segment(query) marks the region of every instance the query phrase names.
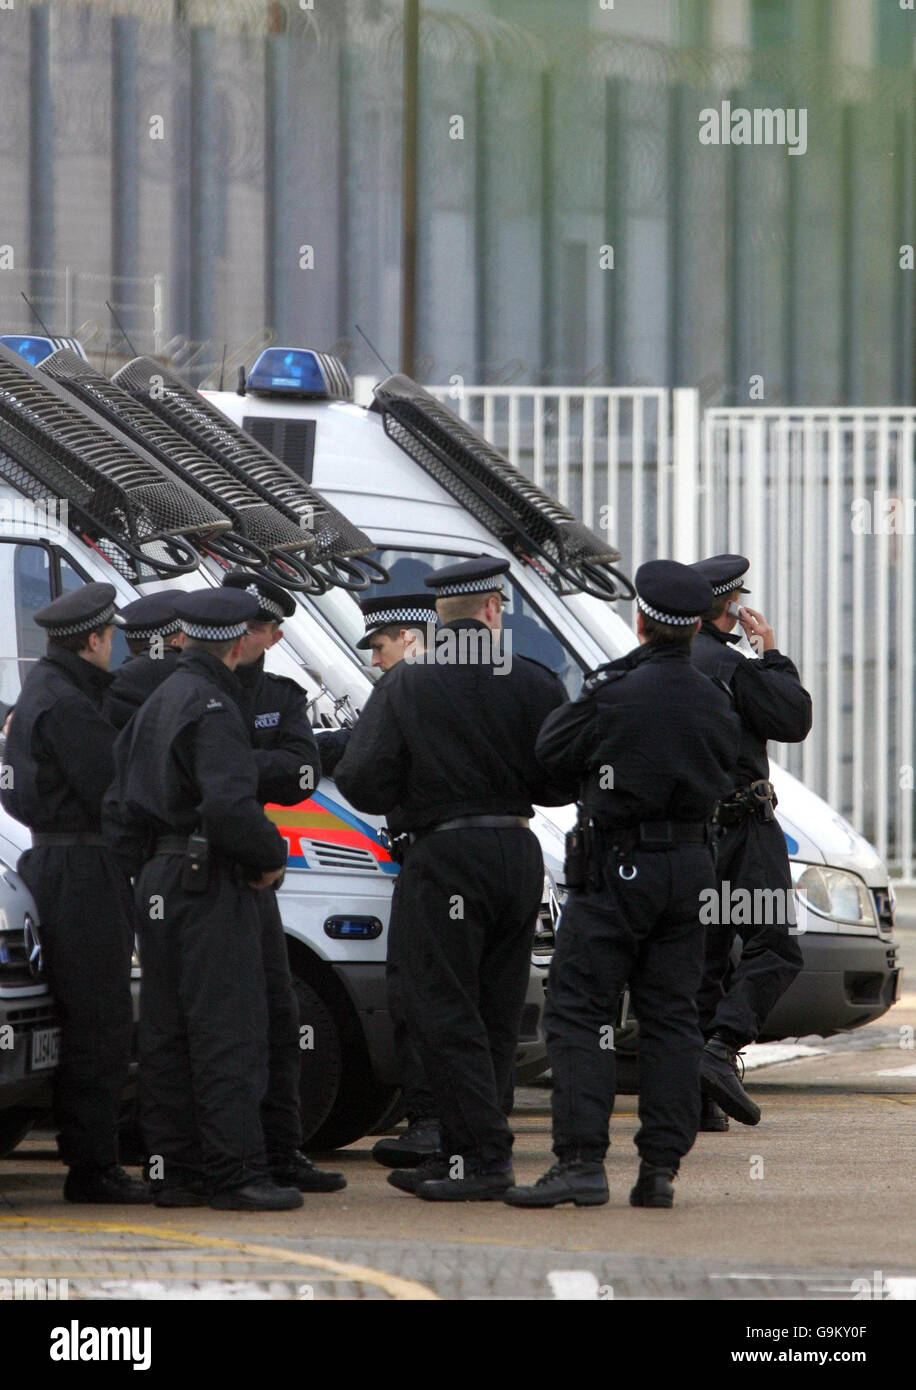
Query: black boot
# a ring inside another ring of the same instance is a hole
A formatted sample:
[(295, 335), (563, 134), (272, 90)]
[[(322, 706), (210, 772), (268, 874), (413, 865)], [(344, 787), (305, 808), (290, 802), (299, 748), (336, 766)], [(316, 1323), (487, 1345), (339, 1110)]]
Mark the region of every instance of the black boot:
[(271, 1211), (296, 1209), (304, 1205), (301, 1193), (296, 1187), (279, 1187), (267, 1178), (258, 1178), (238, 1187), (220, 1190), (211, 1196), (209, 1204), (213, 1209), (248, 1211)]
[(760, 1109), (745, 1091), (741, 1083), (743, 1075), (743, 1064), (740, 1077), (737, 1049), (716, 1035), (707, 1040), (701, 1059), (700, 1070), (701, 1088), (704, 1094), (711, 1097), (728, 1115), (747, 1125), (757, 1125), (761, 1116)]
[(727, 1132), (729, 1128), (729, 1121), (727, 1116), (710, 1096), (703, 1094), (701, 1098), (701, 1107), (698, 1131), (703, 1132)]
[(438, 1202), (483, 1201), (501, 1200), (514, 1183), (514, 1172), (510, 1161), (503, 1166), (485, 1169), (474, 1167), (469, 1168), (463, 1177), (451, 1177), (448, 1172), (439, 1178), (425, 1180), (418, 1185), (415, 1194), (423, 1200)]
[(574, 1160), (558, 1162), (532, 1186), (515, 1186), (508, 1189), (503, 1199), (507, 1204), (517, 1207), (552, 1207), (569, 1201), (578, 1206), (605, 1204), (610, 1200), (604, 1164), (597, 1161)]
[(636, 1185), (632, 1188), (629, 1199), (630, 1205), (651, 1208), (672, 1208), (674, 1200), (673, 1182), (677, 1172), (672, 1169), (653, 1165), (642, 1160)]
[(418, 1166), (397, 1169), (389, 1173), (387, 1177), (388, 1183), (401, 1191), (415, 1195), (420, 1184), (425, 1181), (448, 1178), (449, 1166), (447, 1159), (441, 1153), (425, 1158)]
[(64, 1184), (63, 1196), (67, 1202), (82, 1204), (127, 1204), (131, 1205), (148, 1204), (151, 1200), (151, 1192), (148, 1184), (131, 1178), (122, 1167), (114, 1165), (105, 1169), (88, 1169), (71, 1167)]
[(372, 1158), (381, 1165), (391, 1168), (412, 1168), (439, 1152), (441, 1139), (438, 1119), (419, 1119), (411, 1122), (405, 1132), (395, 1137), (387, 1136), (378, 1140), (372, 1150)]
[(195, 1208), (209, 1205), (210, 1193), (201, 1186), (158, 1183), (153, 1185), (153, 1203), (156, 1207), (172, 1209), (179, 1208)]
[(270, 1158), (271, 1177), (278, 1186), (297, 1188), (300, 1192), (327, 1193), (342, 1190), (348, 1185), (343, 1173), (318, 1169), (311, 1160), (297, 1150)]

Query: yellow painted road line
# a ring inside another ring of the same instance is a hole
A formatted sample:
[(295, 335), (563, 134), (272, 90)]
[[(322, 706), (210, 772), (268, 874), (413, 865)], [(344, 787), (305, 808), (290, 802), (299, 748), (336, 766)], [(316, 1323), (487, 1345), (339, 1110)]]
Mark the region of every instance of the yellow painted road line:
[(427, 1286), (383, 1271), (278, 1247), (214, 1236), (204, 1236), (154, 1226), (55, 1219), (40, 1220), (17, 1216), (0, 1215), (0, 1229), (22, 1228), (82, 1232), (86, 1234), (105, 1232), (172, 1240), (177, 1244), (203, 1249), (219, 1248), (260, 1257), (270, 1257), (305, 1268), (322, 1269), (357, 1283), (366, 1283), (381, 1288), (396, 1300), (438, 1300), (438, 1295)]

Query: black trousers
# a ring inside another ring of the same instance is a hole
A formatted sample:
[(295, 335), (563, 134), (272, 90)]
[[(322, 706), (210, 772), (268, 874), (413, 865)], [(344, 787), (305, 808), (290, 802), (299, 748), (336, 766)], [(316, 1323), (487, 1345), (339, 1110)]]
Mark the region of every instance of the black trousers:
[[(705, 964), (698, 999), (699, 1023), (706, 1037), (719, 1030), (737, 1047), (757, 1039), (770, 1011), (804, 965), (801, 950), (786, 921), (765, 922), (765, 915), (779, 916), (773, 910), (754, 913), (755, 920), (745, 926), (710, 922), (706, 926)], [(763, 822), (753, 815), (738, 825), (721, 829), (716, 845), (716, 869), (721, 902), (722, 886), (727, 883), (731, 894), (736, 890), (778, 889), (780, 903), (792, 903), (792, 886), (785, 838), (778, 822)], [(736, 933), (742, 938), (742, 958), (732, 974), (729, 957)]]
[(61, 1056), (52, 1084), (61, 1158), (71, 1167), (100, 1169), (118, 1163), (118, 1121), (129, 1068), (132, 1027), (130, 976), (135, 924), (130, 881), (107, 850), (90, 846), (38, 846), (22, 854), (17, 868), (36, 900), (45, 967), (61, 1024)]
[(173, 1186), (205, 1178), (214, 1190), (238, 1186), (264, 1174), (266, 1166), (260, 1111), (267, 1085), (267, 1012), (261, 925), (255, 890), (237, 885), (219, 859), (211, 860), (207, 892), (189, 894), (181, 886), (182, 855), (157, 855), (143, 867), (136, 889), (142, 971), (140, 1029), (140, 1084), (141, 1122), (150, 1156), (151, 1176)]
[(257, 891), (255, 898), (260, 922), (262, 955), (268, 1017), (268, 1082), (261, 1108), (261, 1115), (267, 1154), (278, 1157), (299, 1149), (302, 1142), (300, 1099), (301, 1052), (299, 1045), (299, 1005), (292, 985), (286, 939), (276, 894), (272, 888)]
[(410, 1036), (404, 998), (404, 967), (402, 958), (404, 931), (398, 912), (400, 875), (394, 885), (389, 923), (386, 977), (389, 1011), (392, 1023), (393, 1041), (396, 1065), (403, 1094), (404, 1109), (410, 1122), (436, 1117), (436, 1105), (415, 1046)]
[(421, 837), (409, 848), (401, 873), (398, 894), (398, 917), (403, 946), (404, 999), (407, 1023), (431, 1089), (447, 1156), (462, 1156), (470, 1169), (501, 1166), (509, 1160), (513, 1141), (503, 1106), (510, 1085), (528, 979), (534, 929), (543, 889), (543, 862), (538, 839), (525, 827), (441, 830)]
[(613, 854), (604, 857), (601, 889), (570, 893), (563, 912), (550, 971), (546, 1014), (547, 1048), (553, 1075), (553, 1149), (560, 1159), (603, 1160), (609, 1141), (609, 1121), (615, 1099), (616, 1073), (613, 1033), (620, 994), (628, 982), (639, 1027), (639, 1129), (634, 1139), (642, 1159), (673, 1169), (694, 1144), (699, 1116), (699, 1065), (703, 1044), (694, 1003), (703, 963), (703, 929), (699, 921), (700, 893), (716, 883), (712, 857), (705, 845), (681, 845), (665, 851), (634, 850), (628, 859), (637, 874), (626, 881), (618, 875), (619, 862)]

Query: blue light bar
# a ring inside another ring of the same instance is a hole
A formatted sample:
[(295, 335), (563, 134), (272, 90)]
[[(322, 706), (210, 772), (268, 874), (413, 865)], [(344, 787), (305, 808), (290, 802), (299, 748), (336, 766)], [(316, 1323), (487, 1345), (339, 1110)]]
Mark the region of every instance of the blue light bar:
[(87, 360), (87, 355), (81, 343), (73, 337), (53, 337), (41, 335), (0, 335), (0, 342), (22, 357), (31, 365), (36, 366), (58, 349), (66, 348)]
[(352, 399), (352, 389), (347, 372), (341, 363), (334, 357), (308, 349), (281, 347), (272, 347), (260, 354), (247, 378), (246, 389), (254, 393), (290, 395), (318, 399)]

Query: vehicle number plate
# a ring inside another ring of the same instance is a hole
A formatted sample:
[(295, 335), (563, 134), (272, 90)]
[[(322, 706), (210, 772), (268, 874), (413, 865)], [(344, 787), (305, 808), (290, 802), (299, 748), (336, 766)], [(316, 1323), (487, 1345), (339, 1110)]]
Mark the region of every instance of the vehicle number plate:
[(33, 1031), (32, 1036), (31, 1071), (50, 1068), (58, 1064), (60, 1053), (60, 1035), (61, 1031), (58, 1027)]

